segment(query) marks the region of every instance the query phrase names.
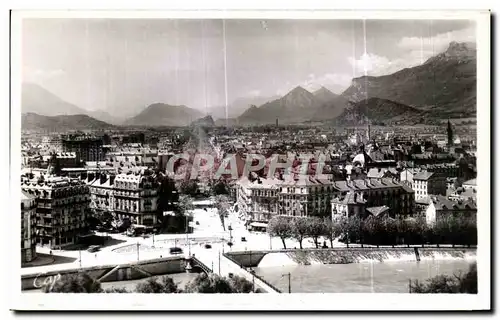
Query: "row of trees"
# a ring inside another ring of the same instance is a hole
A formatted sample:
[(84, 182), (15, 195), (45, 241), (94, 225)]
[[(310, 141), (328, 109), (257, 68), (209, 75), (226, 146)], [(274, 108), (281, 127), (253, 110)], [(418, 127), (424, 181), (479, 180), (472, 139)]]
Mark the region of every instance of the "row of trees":
[(454, 274), (453, 276), (443, 275), (439, 275), (429, 279), (424, 282), (419, 282), (418, 280), (410, 282), (410, 293), (459, 293), (478, 294), (477, 281), (478, 281), (477, 270), (477, 264), (475, 263), (469, 266), (468, 272), (464, 273)]
[(427, 244), (477, 245), (477, 225), (475, 217), (457, 216), (449, 215), (439, 219), (435, 224), (428, 224), (423, 216), (412, 218), (403, 218), (395, 219), (388, 217), (375, 217), (371, 216), (365, 219), (360, 219), (359, 216), (343, 217), (335, 221), (328, 218), (310, 217), (298, 217), (276, 216), (271, 219), (268, 225), (268, 231), (270, 235), (280, 237), (286, 250), (285, 240), (291, 238), (296, 240), (302, 250), (303, 240), (308, 237), (312, 238), (317, 249), (319, 246), (318, 239), (323, 236), (330, 241), (330, 246), (333, 247), (333, 241), (338, 238), (349, 246), (349, 243), (355, 243), (375, 245)]
[(260, 289), (255, 290), (254, 285), (244, 278), (237, 276), (233, 276), (229, 278), (220, 276), (216, 274), (208, 274), (202, 273), (188, 283), (184, 288), (180, 288), (178, 284), (170, 277), (166, 276), (162, 276), (151, 278), (137, 284), (132, 291), (122, 287), (115, 287), (103, 289), (100, 282), (90, 276), (86, 273), (79, 273), (74, 275), (64, 275), (55, 283), (46, 285), (41, 289), (46, 293), (142, 293), (252, 293), (250, 292), (262, 293)]

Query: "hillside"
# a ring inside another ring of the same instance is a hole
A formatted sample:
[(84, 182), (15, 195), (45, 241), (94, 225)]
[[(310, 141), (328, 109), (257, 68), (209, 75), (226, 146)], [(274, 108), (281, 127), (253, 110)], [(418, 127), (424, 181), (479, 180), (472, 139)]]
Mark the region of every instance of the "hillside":
[(75, 105), (65, 101), (49, 91), (35, 83), (23, 83), (22, 86), (22, 98), (21, 96), (22, 113), (33, 113), (46, 116), (69, 115), (81, 115), (83, 114), (107, 123), (118, 124), (123, 120), (118, 117), (113, 116), (106, 112), (101, 110), (92, 111), (80, 108)]
[(35, 113), (26, 113), (22, 115), (22, 123), (21, 121), (22, 130), (40, 131), (47, 132), (60, 132), (76, 130), (104, 130), (113, 129), (114, 126), (86, 115), (69, 115), (47, 116), (39, 115)]
[[(256, 96), (254, 97), (242, 97), (235, 100), (228, 105), (227, 112), (227, 118), (235, 118), (241, 115), (252, 105), (261, 105), (267, 102), (275, 100), (281, 97), (278, 96), (265, 97)], [(209, 113), (215, 119), (226, 119), (226, 106), (217, 106), (210, 108)]]
[(244, 112), (238, 119), (239, 123), (244, 125), (269, 124), (275, 123), (278, 118), (280, 124), (291, 123), (300, 123), (308, 120), (313, 116), (321, 102), (310, 92), (299, 86), (298, 86), (281, 98), (266, 103), (259, 107), (253, 106)]
[(191, 123), (191, 126), (198, 126), (207, 127), (211, 127), (215, 126), (215, 123), (213, 119), (210, 115), (207, 116), (196, 120)]
[(313, 121), (317, 121), (333, 119), (339, 116), (342, 112), (348, 105), (348, 100), (342, 96), (334, 93), (323, 87), (320, 88), (320, 89), (314, 92), (315, 97), (320, 101), (320, 106), (318, 107), (311, 120)]
[(21, 104), (22, 113), (34, 113), (47, 116), (66, 115), (83, 114), (87, 114), (88, 111), (80, 108), (70, 103), (63, 100), (54, 94), (40, 86), (33, 83), (22, 83)]
[(448, 117), (473, 117), (476, 113), (476, 49), (474, 44), (452, 42), (446, 51), (428, 59), (423, 65), (404, 69), (392, 74), (378, 77), (369, 76), (352, 79), (352, 85), (342, 93), (343, 97), (350, 101), (357, 102), (367, 98), (376, 97), (390, 100), (429, 111), (428, 116), (443, 118)]
[(156, 103), (149, 106), (139, 114), (125, 121), (125, 125), (138, 126), (185, 126), (190, 125), (194, 121), (204, 116), (200, 111), (183, 106), (175, 106), (162, 103)]
[(415, 108), (399, 103), (385, 99), (375, 98), (370, 98), (354, 103), (350, 103), (348, 107), (342, 112), (340, 116), (335, 119), (335, 122), (340, 125), (360, 125), (372, 123), (374, 124), (381, 123), (387, 124), (392, 123), (416, 123), (421, 121), (420, 117), (424, 115), (424, 112)]

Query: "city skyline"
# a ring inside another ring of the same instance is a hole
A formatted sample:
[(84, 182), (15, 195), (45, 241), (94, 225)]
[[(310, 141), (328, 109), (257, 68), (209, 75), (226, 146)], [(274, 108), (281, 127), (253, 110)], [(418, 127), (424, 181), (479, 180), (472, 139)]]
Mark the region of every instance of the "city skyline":
[(190, 20), (87, 19), (28, 19), (23, 22), (23, 82), (35, 82), (65, 100), (87, 110), (99, 110), (130, 115), (138, 113), (148, 105), (157, 102), (186, 106), (205, 112), (239, 98), (255, 96), (268, 97), (284, 94), (299, 84), (310, 91), (323, 86), (338, 94), (349, 86), (352, 78), (367, 75), (380, 76), (420, 64), (430, 57), (444, 50), (452, 41), (475, 42), (475, 27), (473, 22), (465, 20), (365, 20), (239, 20)]

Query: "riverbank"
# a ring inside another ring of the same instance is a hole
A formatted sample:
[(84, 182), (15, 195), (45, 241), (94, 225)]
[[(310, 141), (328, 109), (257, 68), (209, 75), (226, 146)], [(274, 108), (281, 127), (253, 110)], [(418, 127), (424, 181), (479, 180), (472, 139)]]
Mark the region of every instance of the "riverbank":
[(245, 266), (258, 267), (292, 266), (295, 265), (313, 265), (346, 264), (372, 262), (400, 262), (423, 261), (444, 261), (457, 260), (472, 261), (476, 260), (476, 249), (462, 248), (338, 248), (334, 249), (319, 249), (287, 250), (272, 252), (231, 252), (232, 259)]

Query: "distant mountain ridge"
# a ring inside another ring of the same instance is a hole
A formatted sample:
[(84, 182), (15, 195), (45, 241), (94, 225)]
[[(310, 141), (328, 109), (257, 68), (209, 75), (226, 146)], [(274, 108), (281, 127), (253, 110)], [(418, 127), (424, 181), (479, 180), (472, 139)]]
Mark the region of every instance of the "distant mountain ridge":
[(348, 106), (335, 120), (338, 125), (358, 125), (384, 123), (401, 123), (418, 122), (420, 121), (420, 117), (424, 115), (424, 111), (390, 100), (378, 98), (371, 98), (356, 102), (350, 102)]
[(207, 127), (211, 127), (215, 126), (215, 123), (212, 117), (212, 116), (209, 115), (202, 118), (196, 120), (191, 123), (191, 126), (198, 126)]
[(76, 130), (108, 130), (116, 127), (107, 123), (82, 114), (78, 115), (65, 115), (49, 116), (39, 115), (35, 113), (24, 113), (22, 116), (21, 128), (24, 130), (48, 132), (60, 132)]
[[(281, 97), (277, 96), (265, 97), (257, 96), (253, 96), (251, 97), (242, 97), (235, 100), (228, 105), (227, 110), (227, 118), (237, 118), (253, 105), (261, 105), (267, 102), (275, 100)], [(218, 106), (210, 108), (208, 113), (215, 119), (226, 119), (226, 106)]]
[(47, 116), (70, 115), (81, 115), (83, 114), (102, 121), (114, 124), (120, 124), (120, 118), (112, 116), (108, 112), (100, 110), (92, 111), (81, 108), (60, 98), (51, 92), (37, 84), (33, 83), (22, 83), (21, 102), (21, 107), (22, 113), (34, 113), (40, 115)]
[(183, 105), (178, 106), (170, 105), (163, 103), (153, 103), (137, 115), (125, 121), (124, 125), (139, 126), (188, 126), (194, 121), (204, 116), (200, 111), (189, 108)]
[(272, 124), (278, 119), (280, 123), (297, 123), (306, 121), (312, 117), (317, 107), (321, 104), (321, 100), (316, 98), (314, 94), (299, 86), (298, 86), (281, 98), (268, 102), (259, 107), (253, 106), (243, 113), (238, 119), (239, 124), (247, 125), (264, 124)]
[(395, 73), (378, 77), (368, 76), (353, 79), (350, 87), (343, 92), (342, 96), (349, 101), (355, 102), (374, 97), (390, 100), (429, 111), (429, 116), (440, 118), (453, 117), (470, 117), (476, 115), (476, 49), (474, 44), (451, 42), (447, 50), (427, 60), (424, 64), (410, 68), (406, 68)]

